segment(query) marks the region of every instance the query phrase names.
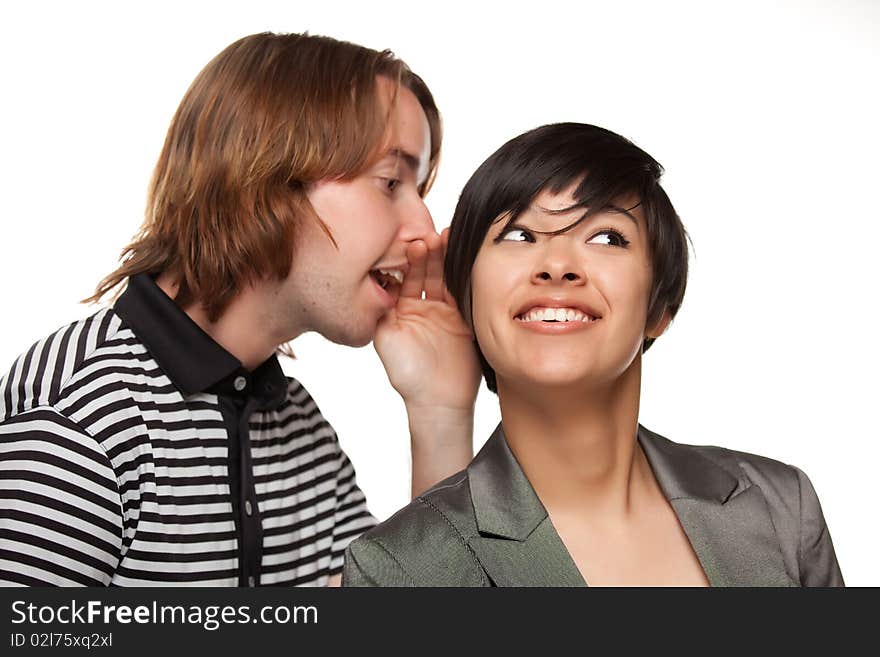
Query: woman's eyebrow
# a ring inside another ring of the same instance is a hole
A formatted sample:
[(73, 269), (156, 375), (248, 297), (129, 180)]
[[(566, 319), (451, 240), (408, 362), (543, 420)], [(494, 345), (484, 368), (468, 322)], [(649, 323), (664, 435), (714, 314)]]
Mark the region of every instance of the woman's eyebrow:
[[(595, 221), (603, 214), (607, 212), (624, 215), (632, 221), (637, 231), (640, 232), (639, 220), (631, 211), (641, 205), (641, 201), (627, 209), (611, 204), (604, 206), (602, 210), (591, 215), (586, 211), (573, 221), (569, 225), (558, 230), (550, 231), (543, 231), (532, 228), (528, 228), (534, 232), (542, 234), (557, 234), (565, 232), (584, 222), (591, 222)], [(536, 208), (546, 214), (553, 215), (564, 214), (571, 211), (578, 206), (571, 206), (558, 209), (550, 209), (533, 203), (532, 207)], [(515, 220), (510, 220), (507, 226), (512, 226), (520, 221), (519, 215)]]
[(635, 225), (636, 229), (639, 230), (639, 222), (636, 216), (629, 212), (642, 204), (640, 202), (628, 209), (625, 209), (612, 204), (606, 206), (608, 210), (627, 216)]

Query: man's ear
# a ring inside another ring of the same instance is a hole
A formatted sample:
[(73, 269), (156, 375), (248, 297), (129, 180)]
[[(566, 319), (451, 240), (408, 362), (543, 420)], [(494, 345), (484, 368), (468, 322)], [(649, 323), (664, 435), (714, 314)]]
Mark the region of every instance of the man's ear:
[(655, 339), (661, 336), (668, 327), (671, 322), (672, 318), (671, 314), (667, 308), (665, 308), (657, 321), (653, 325), (649, 325), (646, 329), (646, 333), (645, 334), (647, 338)]

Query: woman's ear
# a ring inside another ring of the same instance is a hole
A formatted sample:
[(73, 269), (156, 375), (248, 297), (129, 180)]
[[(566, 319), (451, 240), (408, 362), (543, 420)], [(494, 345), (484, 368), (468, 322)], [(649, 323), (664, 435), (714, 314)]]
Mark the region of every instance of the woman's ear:
[(661, 336), (668, 327), (672, 319), (671, 313), (669, 312), (668, 308), (664, 308), (663, 312), (657, 321), (652, 325), (649, 324), (646, 328), (645, 334), (647, 338), (655, 339)]

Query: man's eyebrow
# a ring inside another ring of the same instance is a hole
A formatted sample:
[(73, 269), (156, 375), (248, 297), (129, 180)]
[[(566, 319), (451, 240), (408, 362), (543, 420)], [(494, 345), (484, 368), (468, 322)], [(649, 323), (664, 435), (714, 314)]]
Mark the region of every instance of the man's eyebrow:
[(420, 169), (420, 158), (400, 148), (393, 148), (386, 153), (386, 158), (393, 157), (403, 161), (407, 167), (411, 170), (413, 176), (417, 176)]

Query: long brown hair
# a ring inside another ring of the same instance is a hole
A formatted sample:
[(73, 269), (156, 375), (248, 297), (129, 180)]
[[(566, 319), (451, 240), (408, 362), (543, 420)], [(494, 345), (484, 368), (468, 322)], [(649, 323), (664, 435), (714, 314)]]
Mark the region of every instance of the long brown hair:
[(171, 272), (179, 285), (175, 300), (183, 308), (195, 302), (202, 304), (210, 321), (216, 321), (237, 293), (248, 283), (267, 278), (283, 279), (289, 274), (300, 221), (317, 220), (332, 241), (332, 237), (306, 199), (306, 186), (325, 178), (352, 178), (378, 158), (388, 119), (377, 93), (376, 76), (382, 75), (414, 92), (428, 118), (431, 140), (429, 175), (418, 191), (424, 196), (432, 183), (438, 163), (442, 135), (439, 114), (431, 94), (424, 82), (388, 50), (381, 52), (323, 36), (264, 33), (244, 37), (224, 49), (195, 78), (174, 115), (149, 188), (145, 220), (136, 237), (122, 250), (120, 266), (98, 284), (95, 294), (83, 302), (96, 302), (134, 274)]

